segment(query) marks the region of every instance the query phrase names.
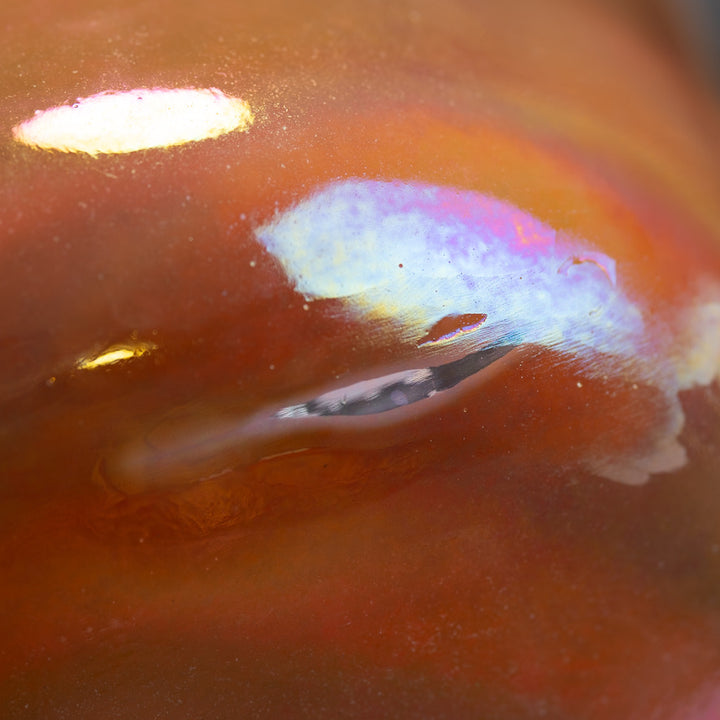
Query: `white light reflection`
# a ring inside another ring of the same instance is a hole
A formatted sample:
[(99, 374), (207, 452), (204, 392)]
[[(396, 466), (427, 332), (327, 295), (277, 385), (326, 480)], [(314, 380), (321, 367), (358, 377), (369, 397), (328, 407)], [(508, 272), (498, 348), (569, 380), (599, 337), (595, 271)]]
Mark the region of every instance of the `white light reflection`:
[(227, 95), (215, 88), (204, 89), (186, 88), (142, 88), (124, 92), (105, 92), (81, 99), (72, 105), (59, 106), (36, 112), (34, 116), (13, 128), (14, 138), (19, 142), (35, 148), (82, 153), (93, 155), (129, 153), (144, 149), (174, 146), (210, 138), (215, 138), (232, 131), (246, 131), (255, 119), (247, 102)]
[[(651, 474), (674, 471), (686, 463), (686, 452), (679, 439), (685, 421), (679, 391), (713, 382), (720, 374), (720, 288), (709, 288), (688, 309), (680, 331), (672, 331), (636, 297), (626, 293), (627, 275), (619, 279), (615, 260), (578, 238), (569, 237), (509, 203), (476, 192), (413, 182), (350, 179), (326, 185), (255, 230), (257, 238), (279, 261), (305, 300), (341, 299), (354, 315), (391, 319), (403, 328), (404, 339), (425, 345), (461, 346), (467, 354), (495, 346), (528, 344), (547, 347), (589, 378), (631, 380), (659, 394), (634, 447), (596, 445), (584, 450), (583, 465), (601, 477), (629, 484), (642, 484)], [(292, 405), (284, 414), (294, 418), (303, 412)]]

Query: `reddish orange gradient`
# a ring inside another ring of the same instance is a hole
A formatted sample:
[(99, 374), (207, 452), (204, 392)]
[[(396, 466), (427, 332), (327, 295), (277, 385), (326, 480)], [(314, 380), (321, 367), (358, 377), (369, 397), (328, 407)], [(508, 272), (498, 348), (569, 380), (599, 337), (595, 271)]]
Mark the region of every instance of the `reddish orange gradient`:
[[(718, 712), (720, 685), (720, 405), (717, 382), (682, 393), (686, 466), (632, 488), (578, 470), (577, 455), (591, 447), (613, 455), (629, 452), (657, 413), (657, 392), (623, 377), (589, 378), (545, 350), (524, 346), (448, 392), (396, 412), (395, 419), (351, 424), (315, 423), (279, 438), (244, 437), (200, 465), (178, 464), (163, 478), (124, 471), (120, 458), (135, 443), (171, 443), (313, 392), (327, 382), (424, 361), (426, 349), (400, 339), (394, 328), (350, 317), (336, 301), (306, 303), (252, 231), (329, 180), (356, 177), (416, 180), (483, 192), (511, 202), (562, 232), (587, 239), (617, 261), (632, 292), (667, 323), (668, 343), (675, 342), (699, 278), (720, 281), (720, 230), (717, 109), (698, 79), (664, 56), (646, 37), (589, 3), (420, 3), (368, 6), (349, 3), (136, 4), (125, 1), (101, 8), (82, 1), (61, 9), (11, 6), (3, 72), (0, 267), (0, 453), (2, 468), (0, 543), (0, 714), (9, 718), (462, 717), (592, 719), (643, 717), (703, 720)], [(94, 158), (33, 150), (14, 143), (10, 130), (37, 110), (98, 92), (154, 86), (215, 87), (248, 101), (257, 119), (249, 131), (172, 149)], [(76, 369), (78, 358), (133, 339), (158, 346), (141, 357), (90, 371)]]

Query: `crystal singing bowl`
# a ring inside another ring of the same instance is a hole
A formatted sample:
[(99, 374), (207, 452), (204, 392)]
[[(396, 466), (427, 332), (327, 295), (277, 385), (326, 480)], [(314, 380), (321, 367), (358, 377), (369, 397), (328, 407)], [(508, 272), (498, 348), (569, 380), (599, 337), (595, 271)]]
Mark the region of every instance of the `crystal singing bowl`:
[(78, 3), (11, 4), (3, 9), (0, 339), (0, 569), (0, 715), (4, 718), (525, 718), (706, 720), (720, 717), (720, 193), (717, 106), (702, 78), (644, 27), (588, 2), (167, 2)]

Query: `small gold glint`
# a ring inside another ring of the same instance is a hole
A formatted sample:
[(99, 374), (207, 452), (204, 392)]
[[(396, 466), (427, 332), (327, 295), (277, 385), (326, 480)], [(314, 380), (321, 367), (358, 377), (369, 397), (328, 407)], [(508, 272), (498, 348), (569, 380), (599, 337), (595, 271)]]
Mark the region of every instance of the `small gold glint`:
[(156, 349), (158, 346), (151, 342), (135, 341), (125, 344), (119, 344), (108, 347), (98, 354), (80, 357), (75, 364), (76, 369), (81, 370), (93, 369), (110, 365), (127, 360), (140, 357)]

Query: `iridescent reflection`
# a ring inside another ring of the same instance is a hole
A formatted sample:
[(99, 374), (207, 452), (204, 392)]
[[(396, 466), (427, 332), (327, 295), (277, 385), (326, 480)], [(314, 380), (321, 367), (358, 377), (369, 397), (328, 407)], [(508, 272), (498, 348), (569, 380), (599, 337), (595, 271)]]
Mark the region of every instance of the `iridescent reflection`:
[(253, 123), (253, 114), (247, 102), (227, 95), (215, 88), (204, 89), (186, 88), (175, 89), (159, 88), (149, 89), (144, 88), (123, 92), (104, 92), (78, 100), (75, 104), (54, 107), (36, 112), (34, 116), (14, 128), (13, 135), (18, 142), (36, 148), (66, 152), (86, 153), (91, 155), (129, 153), (144, 149), (168, 147), (220, 136), (233, 131), (246, 131)]
[[(481, 344), (506, 343), (509, 339), (571, 349), (581, 357), (583, 348), (618, 356), (638, 353), (637, 342), (645, 327), (641, 313), (616, 284), (615, 260), (576, 239), (565, 237), (529, 214), (505, 202), (477, 193), (416, 183), (349, 180), (329, 186), (256, 231), (259, 239), (280, 261), (299, 291), (309, 299), (344, 298), (356, 311), (401, 321), (415, 342), (439, 341)], [(475, 318), (450, 332), (437, 331), (453, 315)]]
[[(473, 192), (418, 183), (352, 180), (330, 184), (256, 230), (257, 239), (280, 261), (293, 284), (310, 301), (341, 298), (352, 315), (390, 319), (413, 342), (438, 352), (447, 347), (471, 362), (482, 351), (528, 345), (543, 347), (590, 378), (624, 378), (656, 390), (662, 400), (652, 427), (642, 428), (644, 437), (634, 457), (587, 457), (588, 468), (603, 477), (631, 484), (645, 482), (652, 473), (673, 471), (685, 463), (685, 451), (678, 439), (684, 420), (679, 391), (709, 381), (720, 369), (720, 354), (708, 351), (708, 341), (719, 329), (717, 292), (703, 298), (687, 308), (686, 334), (675, 338), (629, 290), (631, 281), (614, 260), (584, 239), (569, 237), (507, 202)], [(311, 415), (376, 412), (402, 406), (444, 389), (432, 377), (441, 364), (410, 378), (377, 378), (369, 383), (340, 388), (281, 410), (278, 417), (295, 418)]]

